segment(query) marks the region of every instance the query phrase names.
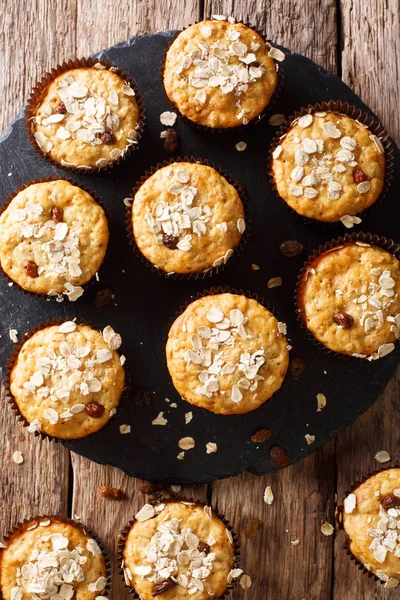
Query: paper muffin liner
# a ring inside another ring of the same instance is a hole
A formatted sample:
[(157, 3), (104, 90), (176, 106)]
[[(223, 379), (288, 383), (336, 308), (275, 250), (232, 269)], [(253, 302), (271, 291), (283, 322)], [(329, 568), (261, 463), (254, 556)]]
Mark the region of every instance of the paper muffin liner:
[[(168, 44), (164, 52), (160, 69), (161, 85), (170, 106), (173, 110), (177, 112), (181, 119), (186, 123), (195, 128), (205, 131), (217, 132), (218, 133), (233, 131), (233, 132), (244, 131), (250, 125), (256, 124), (266, 116), (274, 105), (283, 87), (284, 73), (282, 62), (279, 62), (274, 59), (275, 66), (278, 77), (277, 85), (268, 103), (260, 113), (245, 125), (241, 123), (236, 126), (223, 128), (224, 127), (213, 127), (201, 124), (191, 120), (181, 113), (178, 106), (170, 99), (166, 93), (164, 85), (164, 74), (167, 55), (170, 48), (178, 36), (184, 31), (190, 27), (206, 20), (214, 20), (210, 17), (209, 19), (203, 19), (195, 21), (184, 28), (176, 32), (173, 38)], [(246, 21), (241, 21), (237, 20), (236, 23), (240, 23), (258, 34), (264, 41), (268, 49), (269, 48), (275, 47), (273, 43), (265, 38), (265, 34)]]
[[(109, 216), (107, 208), (96, 192), (79, 182), (68, 177), (54, 175), (32, 180), (27, 183), (20, 186), (13, 191), (3, 203), (0, 207), (0, 216), (8, 208), (12, 201), (20, 192), (34, 184), (56, 181), (66, 181), (72, 185), (78, 187), (90, 195), (103, 210), (109, 228), (111, 220)], [(42, 294), (25, 289), (10, 277), (3, 269), (0, 262), (0, 277), (6, 280), (10, 287), (14, 287), (26, 295), (36, 299), (41, 298), (47, 301), (57, 302), (59, 294), (52, 296), (45, 293)], [(80, 286), (85, 291), (96, 282), (96, 275), (93, 275), (88, 281)], [(102, 273), (107, 256), (108, 243), (105, 254), (101, 264), (97, 272), (99, 275)], [(65, 296), (63, 300), (73, 303)], [(60, 293), (62, 297), (64, 295)]]
[(309, 114), (317, 112), (335, 112), (341, 115), (345, 115), (357, 121), (360, 125), (365, 126), (380, 140), (384, 148), (385, 166), (384, 186), (378, 197), (370, 207), (355, 215), (361, 217), (368, 214), (380, 204), (386, 196), (388, 190), (393, 180), (394, 168), (394, 149), (388, 133), (383, 126), (376, 118), (348, 103), (338, 100), (318, 103), (301, 108), (286, 120), (282, 126), (278, 129), (270, 147), (268, 162), (268, 168), (269, 180), (276, 194), (287, 210), (294, 214), (307, 224), (311, 224), (331, 227), (340, 223), (340, 219), (336, 221), (329, 222), (311, 218), (302, 215), (289, 206), (289, 205), (279, 194), (275, 180), (273, 170), (273, 160), (272, 153), (300, 117)]
[[(132, 79), (122, 70), (117, 67), (112, 63), (94, 58), (75, 58), (64, 62), (45, 74), (36, 84), (31, 93), (27, 101), (25, 112), (25, 121), (26, 131), (31, 145), (37, 154), (55, 167), (65, 169), (77, 173), (95, 173), (109, 171), (114, 165), (118, 164), (130, 154), (133, 150), (138, 149), (138, 144), (143, 132), (145, 117), (145, 109), (143, 100), (137, 87)], [(96, 64), (102, 64), (106, 69), (115, 73), (131, 86), (134, 91), (139, 110), (139, 119), (135, 129), (136, 131), (136, 143), (128, 145), (117, 159), (113, 160), (103, 167), (76, 166), (58, 163), (40, 149), (34, 137), (34, 133), (33, 120), (47, 88), (56, 77), (73, 69), (95, 67)]]
[[(99, 595), (107, 596), (111, 590), (112, 584), (112, 568), (108, 553), (101, 539), (90, 529), (75, 520), (59, 515), (52, 515), (46, 514), (23, 520), (14, 526), (3, 536), (3, 540), (6, 545), (9, 539), (20, 529), (26, 526), (27, 524), (37, 522), (37, 527), (40, 527), (39, 523), (48, 519), (53, 519), (77, 528), (85, 535), (89, 536), (95, 540), (99, 546), (105, 562), (106, 572), (105, 576), (107, 580), (106, 586), (102, 592), (99, 592)], [(3, 595), (0, 588), (0, 600), (5, 600)], [(0, 548), (0, 556), (4, 549)], [(43, 531), (44, 533), (47, 527), (43, 527)]]
[[(71, 319), (61, 317), (50, 320), (48, 320), (35, 326), (24, 334), (14, 346), (7, 360), (4, 371), (3, 383), (5, 390), (5, 399), (10, 404), (11, 408), (15, 414), (16, 420), (20, 422), (24, 428), (28, 428), (30, 423), (22, 414), (15, 398), (11, 391), (11, 374), (22, 346), (35, 334), (39, 331), (48, 327), (59, 325)], [(42, 431), (36, 431), (31, 434), (38, 438), (39, 436), (42, 441), (46, 440), (59, 443), (68, 443), (69, 447), (77, 444), (82, 440), (90, 438), (101, 432), (103, 429), (111, 424), (113, 417), (109, 417), (109, 419), (102, 428), (85, 436), (78, 438), (59, 438), (48, 434)], [(131, 388), (131, 381), (130, 372), (126, 361), (123, 366), (125, 375), (125, 382), (116, 411), (126, 402)], [(91, 322), (84, 320), (79, 320), (72, 318), (77, 325), (86, 325), (101, 333), (102, 329), (97, 327), (93, 326)]]
[[(142, 600), (132, 585), (127, 585), (124, 572), (124, 560), (123, 553), (128, 535), (133, 525), (136, 521), (136, 518), (132, 518), (121, 530), (118, 536), (117, 551), (117, 555), (118, 571), (134, 600)], [(232, 527), (224, 515), (212, 509), (215, 516), (220, 519), (230, 533), (231, 534), (234, 547), (234, 562), (231, 569), (239, 568), (241, 560), (241, 552), (239, 540)], [(165, 504), (179, 502), (186, 504), (194, 504), (204, 507), (208, 505), (203, 502), (192, 498), (182, 498), (177, 496), (172, 499), (158, 504)], [(232, 591), (239, 581), (240, 577), (228, 584), (225, 592), (214, 600), (228, 600), (232, 595)]]
[[(232, 259), (235, 260), (242, 252), (249, 239), (251, 224), (248, 215), (248, 208), (246, 192), (244, 186), (237, 180), (221, 167), (205, 159), (198, 159), (192, 156), (190, 157), (182, 157), (172, 158), (159, 163), (148, 170), (144, 173), (136, 184), (129, 196), (132, 200), (131, 206), (127, 207), (125, 224), (129, 242), (138, 258), (148, 267), (159, 275), (167, 278), (176, 280), (203, 279), (223, 271), (227, 265), (231, 264)], [(217, 267), (212, 266), (203, 271), (195, 273), (169, 273), (157, 267), (142, 254), (136, 242), (133, 229), (132, 218), (132, 213), (135, 196), (139, 189), (147, 179), (160, 169), (178, 162), (185, 162), (201, 164), (212, 168), (225, 178), (227, 182), (235, 188), (243, 205), (246, 227), (239, 242), (228, 261)]]
[(370, 578), (371, 578), (378, 582), (383, 586), (385, 585), (385, 581), (382, 580), (365, 566), (351, 551), (350, 546), (351, 539), (344, 530), (343, 522), (344, 504), (344, 500), (349, 494), (354, 492), (359, 486), (372, 477), (377, 474), (394, 468), (398, 468), (396, 465), (391, 467), (384, 467), (371, 472), (352, 484), (349, 490), (345, 492), (342, 500), (337, 504), (335, 512), (335, 526), (338, 531), (343, 531), (345, 535), (345, 541), (343, 545), (343, 549), (349, 558), (363, 574)]
[(346, 233), (345, 235), (319, 246), (308, 258), (301, 269), (296, 282), (295, 299), (295, 304), (298, 322), (303, 330), (305, 330), (309, 338), (315, 346), (332, 356), (336, 356), (343, 360), (366, 360), (332, 350), (316, 339), (307, 327), (304, 317), (304, 312), (302, 306), (301, 295), (302, 287), (308, 277), (308, 271), (312, 262), (324, 254), (342, 247), (349, 242), (358, 242), (370, 245), (375, 245), (387, 251), (400, 260), (400, 243), (397, 243), (390, 239), (370, 233), (358, 232), (354, 232), (350, 234)]

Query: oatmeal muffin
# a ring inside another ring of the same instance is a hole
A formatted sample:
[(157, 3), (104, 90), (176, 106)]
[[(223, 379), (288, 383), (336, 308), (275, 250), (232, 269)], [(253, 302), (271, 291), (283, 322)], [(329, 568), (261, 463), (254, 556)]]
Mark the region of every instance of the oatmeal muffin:
[(345, 243), (325, 252), (313, 260), (307, 269), (298, 289), (298, 307), (307, 328), (318, 341), (333, 351), (371, 360), (385, 356), (394, 349), (396, 340), (400, 338), (400, 264), (397, 258), (378, 246), (356, 241)]
[(277, 66), (272, 56), (277, 56), (280, 61), (284, 58), (284, 54), (278, 50), (266, 45), (265, 41), (254, 31), (241, 23), (229, 22), (233, 20), (208, 20), (192, 25), (180, 33), (168, 50), (165, 63), (163, 81), (167, 96), (183, 116), (200, 125), (215, 128), (230, 128), (245, 124), (259, 116), (269, 103), (278, 83)]
[(124, 541), (123, 555), (123, 567), (126, 584), (130, 587), (144, 600), (150, 600), (159, 595), (166, 600), (179, 600), (219, 598), (225, 591), (234, 578), (240, 576), (241, 570), (235, 568), (235, 549), (231, 532), (217, 515), (207, 506), (186, 502), (172, 501), (157, 506), (145, 505), (139, 512)]
[(190, 304), (187, 308), (176, 320), (170, 329), (166, 350), (168, 368), (175, 387), (184, 400), (218, 414), (241, 414), (254, 410), (266, 401), (281, 387), (288, 367), (289, 355), (286, 337), (286, 325), (277, 321), (273, 315), (257, 301), (241, 295), (225, 293), (203, 297)]
[(385, 587), (397, 587), (400, 580), (400, 469), (392, 468), (380, 472), (370, 477), (344, 499), (341, 515), (343, 527), (348, 538), (349, 548), (354, 557), (370, 571), (385, 583)]
[(213, 168), (204, 164), (185, 162), (176, 162), (158, 170), (143, 183), (135, 195), (132, 211), (132, 229), (137, 246), (142, 253), (153, 265), (167, 273), (189, 274), (202, 272), (226, 263), (239, 243), (245, 229), (244, 210), (240, 197), (234, 186)]
[(82, 285), (88, 282), (100, 268), (106, 252), (109, 236), (107, 220), (103, 210), (89, 193), (65, 180), (58, 180), (30, 184), (15, 196), (0, 217), (0, 264), (5, 273), (22, 288), (30, 292), (62, 298), (64, 293), (72, 302), (83, 294)]
[(141, 118), (139, 106), (133, 88), (117, 74), (112, 68), (108, 69), (99, 62), (92, 67), (73, 68), (60, 72), (42, 91), (41, 84), (33, 91), (28, 107), (32, 135), (43, 154), (62, 166), (85, 169), (96, 169), (105, 167), (113, 163), (123, 156), (131, 145), (136, 143)]
[(0, 593), (2, 600), (35, 600), (40, 598), (88, 600), (103, 599), (102, 593), (107, 584), (107, 568), (105, 558), (97, 542), (78, 525), (68, 521), (63, 521), (56, 517), (45, 516), (26, 522), (18, 527), (7, 541), (5, 548), (0, 550)]
[(308, 218), (328, 222), (333, 222), (362, 213), (377, 200), (384, 186), (385, 172), (385, 160), (384, 149), (379, 138), (361, 123), (345, 115), (334, 112), (316, 112), (312, 114), (306, 114), (295, 120), (272, 153), (272, 173), (278, 194), (297, 213)]
[(84, 437), (101, 429), (115, 413), (124, 387), (125, 377), (123, 365), (125, 358), (116, 351), (121, 343), (121, 338), (109, 325), (101, 333), (86, 325), (79, 325), (72, 321), (66, 321), (60, 325), (48, 326), (38, 330), (22, 346), (16, 358), (10, 374), (10, 391), (21, 414), (28, 423), (30, 432), (42, 432), (50, 436), (63, 439), (76, 439)]

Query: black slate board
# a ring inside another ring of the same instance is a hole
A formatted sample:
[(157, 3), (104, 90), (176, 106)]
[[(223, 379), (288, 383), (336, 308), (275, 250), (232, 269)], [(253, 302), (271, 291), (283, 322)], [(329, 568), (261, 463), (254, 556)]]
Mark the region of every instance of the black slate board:
[[(180, 155), (206, 158), (220, 165), (245, 185), (248, 197), (248, 215), (252, 224), (249, 241), (241, 255), (233, 257), (224, 271), (210, 278), (187, 281), (167, 279), (148, 269), (132, 251), (125, 233), (125, 208), (123, 201), (144, 171), (168, 157), (159, 134), (164, 129), (159, 120), (160, 113), (170, 109), (160, 82), (159, 69), (164, 50), (174, 33), (135, 37), (97, 55), (118, 65), (134, 79), (144, 97), (147, 120), (139, 150), (108, 174), (73, 177), (96, 191), (106, 205), (110, 218), (110, 244), (100, 281), (90, 285), (78, 303), (59, 303), (25, 295), (15, 286), (10, 288), (4, 280), (0, 281), (0, 361), (3, 366), (13, 345), (7, 333), (11, 327), (22, 333), (36, 324), (58, 317), (85, 319), (100, 327), (110, 324), (123, 335), (122, 351), (127, 357), (134, 387), (149, 390), (151, 402), (144, 406), (133, 392), (109, 425), (97, 434), (85, 440), (65, 445), (97, 462), (115, 465), (129, 474), (152, 480), (182, 483), (205, 482), (233, 475), (245, 470), (260, 474), (278, 469), (269, 456), (268, 448), (277, 443), (284, 448), (293, 463), (308, 455), (353, 421), (375, 401), (393, 374), (399, 359), (398, 350), (382, 360), (374, 362), (339, 359), (315, 348), (296, 320), (293, 299), (296, 278), (303, 261), (319, 245), (346, 232), (343, 226), (308, 225), (285, 208), (272, 189), (267, 176), (268, 149), (276, 129), (268, 124), (267, 118), (243, 131), (217, 134), (196, 130), (180, 120), (176, 123), (180, 141)], [(297, 380), (288, 375), (281, 390), (259, 410), (240, 416), (218, 416), (184, 402), (174, 390), (166, 366), (164, 348), (169, 325), (180, 307), (208, 287), (228, 285), (255, 293), (277, 309), (281, 318), (288, 324), (288, 335), (293, 347), (292, 355), (305, 358), (307, 369)], [(286, 51), (284, 87), (272, 111), (288, 115), (309, 103), (341, 99), (373, 114), (342, 81), (304, 57)], [(56, 174), (71, 175), (51, 166), (29, 147), (21, 112), (0, 140), (0, 192), (3, 200), (17, 187), (33, 179)], [(399, 152), (395, 150), (395, 179), (385, 201), (376, 207), (357, 229), (389, 237), (397, 237), (400, 209), (397, 194), (399, 183)], [(288, 259), (279, 254), (279, 244), (288, 239), (299, 239), (306, 247), (302, 257)], [(113, 288), (116, 303), (97, 310), (93, 303), (96, 291), (107, 287)], [(196, 448), (187, 452), (184, 461), (177, 460), (178, 439), (190, 435), (196, 439)], [(264, 426), (274, 432), (267, 444), (255, 445), (249, 441), (250, 435)], [(151, 422), (162, 409), (169, 422), (165, 427), (152, 426)], [(268, 278), (280, 275), (284, 280), (283, 286), (269, 290), (266, 286)], [(317, 413), (316, 395), (319, 391), (327, 396), (327, 408)], [(218, 453), (206, 455), (205, 446), (210, 440), (218, 443)], [(131, 435), (120, 435), (118, 426), (129, 422), (133, 429)], [(239, 153), (234, 145), (242, 139), (248, 143), (247, 151)], [(316, 435), (314, 445), (306, 446), (305, 433)], [(192, 410), (193, 421), (185, 426), (184, 413)], [(179, 405), (174, 410), (163, 400), (167, 397)], [(260, 271), (252, 271), (251, 262), (260, 265)]]

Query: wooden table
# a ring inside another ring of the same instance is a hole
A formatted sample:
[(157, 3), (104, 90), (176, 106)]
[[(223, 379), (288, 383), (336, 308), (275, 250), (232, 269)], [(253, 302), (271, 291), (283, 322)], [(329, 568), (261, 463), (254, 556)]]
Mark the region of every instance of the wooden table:
[[(0, 5), (1, 107), (0, 128), (5, 128), (23, 104), (33, 84), (46, 70), (67, 58), (87, 55), (136, 34), (179, 28), (211, 14), (233, 15), (258, 27), (271, 39), (307, 56), (341, 76), (379, 116), (396, 141), (400, 139), (398, 58), (400, 49), (398, 4), (396, 0), (230, 0), (4, 0)], [(376, 450), (387, 449), (394, 461), (400, 458), (400, 419), (396, 400), (399, 396), (399, 378), (394, 378), (376, 404), (353, 425), (303, 462), (276, 474), (258, 478), (248, 474), (206, 486), (183, 489), (183, 493), (209, 501), (230, 519), (241, 538), (243, 567), (253, 580), (253, 587), (247, 592), (238, 587), (233, 599), (274, 600), (329, 600), (400, 598), (400, 590), (385, 590), (377, 583), (361, 575), (342, 550), (343, 535), (325, 537), (319, 529), (325, 520), (333, 522), (336, 493), (340, 498), (350, 483), (379, 466), (374, 459)], [(116, 469), (95, 464), (68, 451), (59, 444), (38, 441), (17, 424), (9, 406), (0, 402), (2, 464), (0, 494), (1, 534), (20, 519), (44, 512), (73, 516), (94, 529), (107, 545), (114, 564), (113, 600), (123, 600), (129, 598), (118, 576), (115, 558), (115, 537), (121, 525), (131, 518), (145, 498), (138, 488), (140, 481), (128, 477)], [(103, 484), (121, 488), (127, 498), (121, 501), (106, 500), (97, 493)], [(263, 525), (254, 540), (246, 538), (245, 528), (249, 518), (259, 518)], [(273, 506), (267, 506), (262, 499), (266, 485), (272, 485), (275, 496)], [(16, 449), (22, 450), (25, 460), (22, 465), (14, 464), (11, 457)]]

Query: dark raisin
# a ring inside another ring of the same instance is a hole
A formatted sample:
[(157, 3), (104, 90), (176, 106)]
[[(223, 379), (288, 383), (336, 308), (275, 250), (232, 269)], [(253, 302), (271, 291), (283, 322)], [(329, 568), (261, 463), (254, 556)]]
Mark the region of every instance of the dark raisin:
[(140, 484), (139, 484), (138, 488), (141, 493), (146, 494), (152, 494), (159, 490), (159, 485), (155, 483), (148, 482), (144, 482)]
[(291, 360), (289, 364), (289, 370), (292, 376), (297, 377), (303, 373), (305, 369), (306, 365), (304, 358), (296, 357), (292, 359)]
[(174, 581), (170, 578), (168, 578), (168, 579), (158, 584), (154, 585), (152, 593), (153, 598), (154, 597), (159, 595), (170, 589), (176, 585)]
[(354, 318), (350, 315), (348, 313), (342, 312), (344, 313), (337, 313), (333, 315), (333, 321), (344, 329), (349, 329), (353, 326), (354, 322)]
[(170, 128), (168, 129), (167, 130), (166, 136), (164, 139), (164, 145), (165, 149), (168, 153), (172, 153), (176, 151), (178, 147), (178, 135), (175, 129), (171, 128)]
[(63, 221), (63, 210), (60, 208), (56, 206), (53, 206), (50, 211), (50, 215), (52, 219), (55, 223), (59, 223)]
[(381, 504), (385, 510), (387, 510), (391, 508), (398, 508), (400, 505), (400, 498), (396, 496), (393, 494), (391, 494), (382, 499)]
[(38, 273), (38, 265), (33, 261), (27, 260), (24, 265), (24, 268), (28, 276), (32, 278), (37, 278), (39, 274)]
[(257, 535), (258, 531), (260, 530), (262, 526), (262, 522), (257, 518), (252, 517), (246, 522), (244, 530), (245, 537), (248, 539), (254, 539)]
[(255, 443), (262, 443), (266, 441), (271, 437), (272, 433), (272, 432), (267, 429), (260, 429), (251, 436), (251, 441)]
[(99, 136), (103, 144), (110, 144), (115, 143), (116, 139), (114, 134), (109, 132), (105, 132), (99, 135)]
[(105, 306), (110, 303), (113, 298), (113, 293), (111, 289), (107, 288), (100, 290), (96, 293), (96, 295), (94, 303), (97, 308), (101, 308)]
[(93, 418), (99, 418), (103, 415), (105, 411), (105, 407), (95, 402), (91, 402), (87, 404), (86, 403), (85, 409), (88, 415)]
[(99, 489), (99, 494), (105, 498), (114, 500), (118, 500), (122, 498), (123, 498), (123, 494), (120, 489), (108, 486), (104, 486)]
[(299, 255), (300, 255), (303, 250), (303, 245), (299, 242), (295, 240), (287, 240), (281, 244), (279, 248), (281, 253), (285, 256), (291, 258), (295, 257)]
[(270, 455), (272, 459), (278, 466), (283, 467), (287, 466), (289, 464), (290, 460), (286, 453), (281, 447), (277, 446), (273, 446), (270, 450)]
[(207, 554), (210, 552), (210, 547), (207, 543), (203, 542), (199, 542), (198, 549), (201, 552), (203, 552)]
[(67, 112), (67, 110), (65, 104), (62, 102), (61, 102), (56, 109), (56, 113), (59, 114), (66, 114)]
[(180, 238), (171, 235), (163, 234), (162, 240), (164, 245), (168, 248), (172, 250), (176, 249), (179, 239)]
[(148, 502), (153, 505), (157, 505), (168, 501), (171, 499), (171, 494), (166, 490), (161, 489), (151, 494), (150, 494), (148, 498)]
[(368, 177), (361, 168), (357, 167), (356, 167), (353, 173), (353, 177), (354, 181), (357, 185), (360, 183), (368, 180)]

